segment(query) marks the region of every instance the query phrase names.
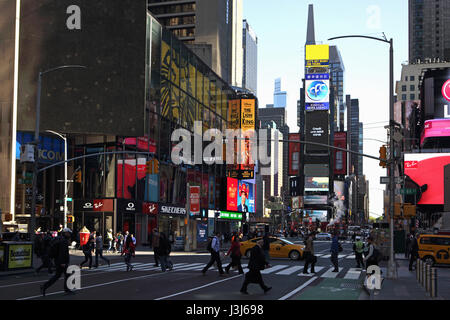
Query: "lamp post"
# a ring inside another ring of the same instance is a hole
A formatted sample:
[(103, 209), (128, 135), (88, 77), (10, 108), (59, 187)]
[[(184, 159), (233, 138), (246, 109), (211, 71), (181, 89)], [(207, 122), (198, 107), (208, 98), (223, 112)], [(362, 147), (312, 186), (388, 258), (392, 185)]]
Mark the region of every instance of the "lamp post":
[[(46, 70), (38, 72), (38, 86), (37, 90), (36, 111), (36, 121), (35, 128), (34, 139), (33, 143), (35, 147), (34, 154), (35, 152), (35, 157), (33, 167), (32, 193), (31, 216), (30, 226), (31, 238), (32, 242), (34, 239), (35, 232), (36, 226), (36, 209), (37, 187), (38, 165), (38, 155), (39, 157), (38, 148), (39, 144), (40, 112), (41, 86), (42, 88), (42, 76), (46, 74), (57, 70), (69, 68), (80, 68), (87, 69), (87, 66), (75, 65), (63, 65)], [(67, 150), (64, 155), (67, 156)], [(65, 213), (66, 211), (66, 202), (65, 204)], [(66, 223), (66, 216), (65, 221)]]
[(389, 126), (389, 140), (390, 144), (389, 171), (388, 170), (389, 178), (390, 202), (389, 210), (390, 214), (390, 257), (388, 267), (388, 279), (397, 279), (397, 274), (396, 265), (394, 259), (394, 242), (393, 235), (394, 223), (393, 219), (394, 215), (394, 195), (395, 191), (394, 172), (395, 168), (394, 147), (394, 141), (393, 137), (394, 131), (394, 96), (393, 61), (393, 39), (387, 40), (383, 33), (383, 38), (359, 35), (349, 35), (330, 38), (328, 40), (332, 40), (344, 38), (364, 38), (384, 42), (390, 44), (389, 55)]
[(67, 136), (51, 130), (47, 130), (45, 131), (54, 134), (58, 136), (64, 140), (65, 147), (64, 148), (64, 159), (65, 163), (64, 164), (64, 228), (68, 227), (67, 226), (67, 202), (68, 190), (67, 169), (67, 165), (68, 167), (67, 160)]

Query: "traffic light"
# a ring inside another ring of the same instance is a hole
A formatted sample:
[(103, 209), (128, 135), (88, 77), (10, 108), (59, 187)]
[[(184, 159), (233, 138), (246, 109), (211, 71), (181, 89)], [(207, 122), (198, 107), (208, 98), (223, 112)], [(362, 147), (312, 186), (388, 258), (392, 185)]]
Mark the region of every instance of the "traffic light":
[(153, 159), (154, 163), (153, 168), (153, 172), (154, 174), (158, 174), (159, 172), (159, 161), (157, 159)]
[(159, 172), (159, 161), (156, 159), (154, 158), (146, 162), (146, 173), (149, 174), (158, 174)]
[(386, 146), (383, 145), (379, 150), (380, 155), (379, 158), (384, 160), (380, 160), (379, 165), (380, 166), (384, 168), (386, 168), (387, 164), (387, 150)]
[(75, 182), (80, 183), (82, 183), (82, 173), (81, 171), (77, 171), (75, 174)]
[(146, 162), (146, 173), (148, 174), (152, 174), (153, 171), (152, 166), (152, 160), (150, 160)]
[(74, 221), (74, 216), (70, 215), (67, 215), (67, 223), (73, 223)]

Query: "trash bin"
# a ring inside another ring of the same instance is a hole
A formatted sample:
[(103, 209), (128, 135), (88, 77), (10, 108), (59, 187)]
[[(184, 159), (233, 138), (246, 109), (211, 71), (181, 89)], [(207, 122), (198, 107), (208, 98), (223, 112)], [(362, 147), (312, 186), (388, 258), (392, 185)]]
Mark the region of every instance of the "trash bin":
[(80, 247), (86, 245), (88, 241), (89, 240), (90, 232), (86, 227), (83, 227), (79, 234), (80, 234)]

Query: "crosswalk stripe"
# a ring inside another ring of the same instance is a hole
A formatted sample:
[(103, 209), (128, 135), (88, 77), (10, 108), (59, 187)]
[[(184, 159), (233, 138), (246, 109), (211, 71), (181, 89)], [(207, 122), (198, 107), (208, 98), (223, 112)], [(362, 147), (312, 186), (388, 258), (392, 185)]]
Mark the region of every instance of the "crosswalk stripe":
[(187, 265), (189, 266), (184, 266), (178, 269), (178, 270), (182, 271), (189, 270), (194, 270), (200, 268), (202, 268), (206, 265), (203, 263), (194, 263), (192, 264)]
[[(161, 266), (155, 267), (152, 263), (151, 265), (153, 266), (147, 267), (141, 267), (136, 270), (144, 271), (161, 270)], [(175, 270), (180, 268), (185, 267), (189, 264), (187, 263), (178, 263), (173, 265), (173, 269), (171, 270)]]
[[(97, 268), (87, 269), (84, 271), (89, 271), (100, 270), (108, 268), (111, 268), (107, 266), (109, 265), (102, 265)], [(116, 267), (120, 265), (124, 265), (123, 261), (118, 263), (113, 263), (109, 266), (114, 267)], [(85, 265), (82, 267), (86, 267), (86, 265)]]
[(267, 269), (262, 270), (261, 273), (262, 274), (268, 274), (278, 270), (282, 269), (286, 267), (288, 267), (288, 265), (277, 265), (273, 266)]
[(276, 273), (278, 275), (289, 275), (303, 268), (303, 266), (294, 266), (289, 268)]
[(347, 259), (355, 259), (356, 258), (355, 255), (350, 255), (345, 258)]
[(298, 276), (309, 277), (311, 277), (317, 275), (317, 273), (318, 273), (325, 268), (320, 266), (315, 266), (315, 270), (313, 271), (316, 271), (316, 274), (311, 273), (307, 274), (299, 273)]
[(345, 254), (341, 254), (343, 255), (338, 255), (338, 259), (344, 258), (348, 255)]
[(333, 269), (334, 271), (334, 267), (332, 267), (323, 274), (322, 273), (321, 277), (326, 278), (336, 278), (339, 273), (343, 270), (343, 268), (339, 268), (339, 272), (332, 272)]
[(361, 273), (361, 269), (359, 270), (355, 268), (350, 268), (346, 275), (345, 274), (344, 279), (359, 279)]
[(331, 254), (327, 254), (329, 255), (325, 255), (320, 258), (330, 258), (331, 256)]

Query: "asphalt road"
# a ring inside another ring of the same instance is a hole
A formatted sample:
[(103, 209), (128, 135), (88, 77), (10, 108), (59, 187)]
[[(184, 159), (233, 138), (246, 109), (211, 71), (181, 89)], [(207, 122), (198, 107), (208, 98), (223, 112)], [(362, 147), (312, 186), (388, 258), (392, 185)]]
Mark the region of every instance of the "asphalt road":
[[(219, 276), (217, 269), (211, 268), (202, 276), (201, 269), (209, 260), (209, 254), (183, 254), (170, 257), (174, 265), (174, 270), (163, 273), (160, 268), (153, 267), (154, 261), (153, 256), (138, 256), (131, 262), (135, 266), (133, 271), (127, 272), (122, 258), (118, 256), (112, 258), (110, 267), (104, 265), (94, 269), (81, 271), (81, 288), (73, 295), (66, 295), (63, 290), (63, 277), (48, 289), (45, 298), (40, 295), (39, 286), (49, 278), (44, 269), (38, 276), (31, 274), (0, 278), (0, 299), (27, 300), (41, 299), (66, 300), (118, 299), (123, 300), (234, 300), (283, 300), (312, 299), (357, 299), (362, 292), (357, 284), (365, 274), (359, 270), (355, 270), (355, 261), (352, 257), (351, 244), (343, 243), (344, 250), (340, 255), (339, 264), (340, 270), (339, 274), (328, 272), (333, 269), (329, 256), (330, 241), (315, 241), (315, 254), (319, 257), (316, 266), (317, 275), (302, 275), (304, 262), (285, 259), (271, 259), (272, 268), (263, 271), (264, 282), (273, 289), (265, 295), (258, 285), (250, 284), (248, 288), (249, 295), (243, 295), (239, 291), (243, 281), (243, 276), (232, 270), (224, 276)], [(223, 261), (224, 268), (231, 260), (226, 257)], [(242, 262), (244, 267), (249, 261), (243, 257)]]

